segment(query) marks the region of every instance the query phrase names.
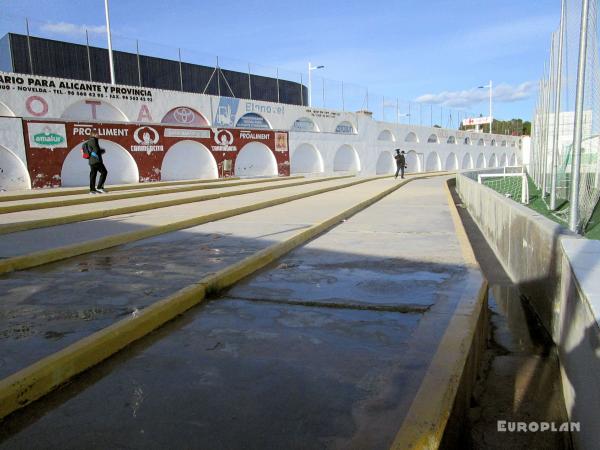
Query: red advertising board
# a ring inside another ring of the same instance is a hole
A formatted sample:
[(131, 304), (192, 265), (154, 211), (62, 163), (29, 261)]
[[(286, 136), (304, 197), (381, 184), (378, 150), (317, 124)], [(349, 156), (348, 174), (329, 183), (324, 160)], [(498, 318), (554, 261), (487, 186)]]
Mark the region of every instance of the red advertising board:
[(250, 130), (227, 128), (190, 127), (160, 124), (147, 125), (124, 123), (96, 123), (24, 120), (24, 136), (28, 168), (31, 178), (33, 188), (48, 187), (56, 187), (61, 185), (61, 171), (67, 155), (72, 151), (80, 153), (81, 144), (88, 139), (93, 131), (97, 132), (99, 140), (109, 140), (119, 145), (132, 156), (138, 167), (140, 182), (161, 180), (161, 169), (163, 160), (171, 147), (181, 141), (188, 140), (199, 142), (209, 150), (217, 163), (219, 177), (229, 177), (234, 175), (235, 162), (237, 157), (247, 144), (257, 142), (265, 145), (273, 154), (277, 163), (278, 175), (289, 176), (289, 158), (288, 133), (284, 131), (262, 130)]

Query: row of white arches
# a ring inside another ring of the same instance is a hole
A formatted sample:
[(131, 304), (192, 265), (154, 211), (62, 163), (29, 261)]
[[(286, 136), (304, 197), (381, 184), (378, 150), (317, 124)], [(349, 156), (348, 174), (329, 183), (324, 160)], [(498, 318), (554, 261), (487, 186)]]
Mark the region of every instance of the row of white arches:
[[(160, 169), (161, 180), (168, 181), (194, 179), (215, 179), (219, 177), (219, 167), (213, 155), (205, 146), (198, 142), (190, 140), (183, 140), (173, 145), (167, 150)], [(241, 149), (236, 158), (233, 167), (234, 175), (244, 177), (278, 176), (278, 164), (272, 151), (266, 145), (259, 142), (250, 142)], [(111, 141), (101, 139), (100, 145), (107, 150), (103, 160), (109, 173), (108, 180), (109, 184), (122, 184), (137, 183), (140, 177), (138, 167), (132, 155), (118, 144)], [(69, 152), (63, 163), (61, 174), (61, 186), (83, 186), (87, 184), (89, 171), (86, 161), (82, 157), (78, 146)]]
[[(201, 143), (190, 140), (184, 140), (175, 144), (167, 150), (160, 169), (161, 180), (214, 179), (219, 177), (219, 167), (212, 153)], [(498, 156), (493, 153), (487, 158), (482, 152), (474, 158), (470, 153), (466, 153), (460, 158), (452, 151), (444, 159), (435, 151), (424, 154), (411, 150), (406, 153), (407, 172), (415, 172), (500, 167), (517, 164), (517, 155), (504, 153)], [(278, 165), (272, 150), (260, 142), (251, 142), (242, 147), (233, 164), (233, 174), (240, 177), (278, 176)], [(109, 174), (109, 184), (137, 183), (140, 179), (138, 167), (132, 155), (118, 144), (108, 140), (101, 140), (101, 146), (107, 150), (104, 158)], [(302, 143), (291, 154), (290, 168), (292, 174), (315, 174), (324, 173), (326, 169), (322, 153), (310, 143)], [(69, 152), (63, 163), (61, 171), (61, 185), (66, 186), (85, 186), (88, 182), (88, 172), (87, 161), (82, 159), (78, 145)], [(326, 171), (357, 173), (363, 171), (363, 163), (356, 149), (346, 144), (339, 147), (334, 155), (331, 168)], [(11, 177), (29, 185), (29, 176), (24, 165), (14, 153), (0, 146), (0, 160), (5, 159), (4, 167), (13, 167)], [(396, 165), (391, 151), (385, 150), (378, 153), (375, 170), (376, 174), (386, 174), (395, 172)]]
[[(446, 140), (446, 144), (456, 145), (460, 143), (464, 145), (473, 145), (473, 142), (470, 136), (458, 139), (454, 135), (450, 135)], [(496, 139), (491, 139), (489, 146), (512, 147), (517, 147), (517, 141), (519, 145), (521, 145), (521, 141), (503, 139), (498, 142)], [(380, 132), (378, 139), (380, 141), (394, 142), (397, 140), (391, 131), (386, 129)], [(411, 131), (404, 137), (404, 142), (411, 143), (420, 143), (420, 140), (416, 133)], [(433, 133), (427, 138), (427, 143), (432, 144), (440, 144), (441, 141), (437, 134)], [(486, 142), (483, 138), (479, 138), (475, 143), (479, 146), (486, 146)]]
[[(478, 154), (475, 159), (470, 153), (465, 153), (460, 160), (456, 153), (450, 152), (443, 162), (441, 155), (434, 151), (428, 152), (427, 156), (414, 150), (406, 152), (407, 172), (437, 171), (446, 170), (450, 171), (467, 169), (510, 166), (518, 164), (516, 154), (501, 153), (498, 157), (494, 152), (488, 157), (483, 153)], [(322, 154), (314, 145), (307, 143), (302, 143), (291, 153), (291, 174), (299, 174), (322, 173), (326, 171)], [(339, 147), (334, 156), (332, 168), (333, 172), (361, 172), (362, 163), (358, 153), (350, 144)], [(391, 151), (384, 150), (380, 152), (377, 158), (375, 170), (376, 174), (382, 174), (393, 173), (397, 167)]]

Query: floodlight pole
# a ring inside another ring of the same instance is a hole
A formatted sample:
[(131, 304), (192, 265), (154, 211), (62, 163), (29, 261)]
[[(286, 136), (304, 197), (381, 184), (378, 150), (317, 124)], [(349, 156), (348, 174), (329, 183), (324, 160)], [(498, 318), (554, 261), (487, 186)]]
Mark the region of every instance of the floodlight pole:
[(312, 108), (312, 83), (311, 72), (314, 70), (320, 69), (326, 67), (322, 65), (316, 66), (312, 66), (310, 62), (308, 64), (308, 106)]
[(113, 56), (111, 35), (110, 26), (109, 9), (108, 0), (105, 0), (105, 14), (106, 18), (107, 38), (108, 43), (109, 63), (111, 80), (111, 84), (115, 85), (115, 76)]

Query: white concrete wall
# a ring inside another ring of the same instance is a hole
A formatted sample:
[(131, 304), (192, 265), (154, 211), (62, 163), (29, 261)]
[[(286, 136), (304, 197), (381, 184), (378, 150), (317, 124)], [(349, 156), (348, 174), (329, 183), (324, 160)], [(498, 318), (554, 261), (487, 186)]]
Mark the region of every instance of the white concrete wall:
[(461, 173), (457, 178), (457, 189), (461, 198), (509, 275), (527, 297), (556, 344), (559, 352), (563, 393), (568, 414), (571, 421), (580, 422), (580, 431), (572, 434), (578, 448), (597, 448), (600, 437), (600, 415), (598, 411), (600, 404), (600, 322), (600, 242), (581, 238), (532, 210), (509, 199), (469, 178)]
[[(334, 174), (336, 155), (340, 148), (348, 146), (355, 150), (357, 157), (349, 171), (364, 175), (392, 172), (387, 154), (398, 148), (407, 151), (408, 172), (424, 171), (428, 167), (436, 170), (460, 168), (464, 160), (476, 163), (480, 153), (484, 154), (485, 168), (490, 161), (521, 159), (520, 141), (518, 137), (463, 132), (454, 130), (375, 121), (367, 114), (347, 112), (281, 104), (145, 88), (151, 95), (144, 97), (134, 97), (110, 92), (124, 87), (90, 82), (96, 93), (76, 92), (58, 88), (61, 83), (73, 83), (74, 80), (1, 73), (22, 79), (22, 84), (9, 84), (10, 89), (0, 89), (0, 102), (7, 114), (38, 119), (66, 118), (71, 120), (100, 121), (124, 121), (140, 123), (156, 123), (177, 118), (173, 111), (182, 107), (202, 115), (212, 127), (234, 126), (241, 117), (249, 112), (260, 114), (273, 129), (290, 130), (289, 141), (292, 173), (305, 173), (309, 170), (324, 174)], [(36, 85), (53, 83), (54, 87), (24, 89), (29, 85)], [(25, 164), (24, 154), (15, 151)], [(0, 144), (6, 145), (0, 134)], [(348, 134), (342, 131), (354, 131)]]

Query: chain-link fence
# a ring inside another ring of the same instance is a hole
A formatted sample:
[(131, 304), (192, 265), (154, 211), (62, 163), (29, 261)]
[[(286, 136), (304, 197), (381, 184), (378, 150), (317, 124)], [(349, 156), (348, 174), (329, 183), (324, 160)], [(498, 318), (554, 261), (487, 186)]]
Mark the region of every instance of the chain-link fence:
[(592, 216), (600, 198), (600, 161), (598, 157), (600, 150), (600, 70), (598, 48), (598, 6), (599, 0), (561, 0), (561, 19), (558, 28), (552, 35), (549, 55), (539, 87), (539, 93), (532, 123), (532, 154), (530, 170), (533, 179), (540, 190), (549, 208), (560, 218), (569, 222), (571, 230), (583, 232)]
[[(374, 119), (393, 123), (450, 128), (458, 128), (462, 119), (477, 116), (473, 112), (400, 99), (392, 95), (380, 95), (366, 87), (342, 81), (332, 80), (324, 76), (327, 68), (309, 71), (303, 73), (241, 61), (236, 59), (188, 49), (169, 46), (124, 36), (111, 31), (116, 83), (121, 84), (292, 104), (344, 111), (370, 111)], [(111, 79), (105, 26), (80, 26), (2, 15), (0, 19), (0, 70), (27, 74), (51, 76), (109, 83)], [(521, 129), (506, 129), (507, 134), (521, 134)]]

